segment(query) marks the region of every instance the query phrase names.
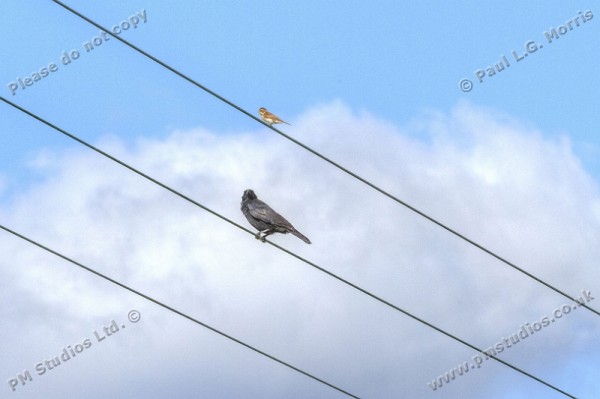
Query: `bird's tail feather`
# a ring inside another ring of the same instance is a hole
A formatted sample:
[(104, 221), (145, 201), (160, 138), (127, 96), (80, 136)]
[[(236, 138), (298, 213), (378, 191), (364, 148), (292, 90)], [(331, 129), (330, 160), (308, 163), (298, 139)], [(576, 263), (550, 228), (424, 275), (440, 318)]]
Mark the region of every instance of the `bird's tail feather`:
[(291, 229), (290, 232), (294, 235), (302, 240), (306, 243), (309, 244), (311, 244), (311, 241), (306, 237), (298, 231), (294, 229)]

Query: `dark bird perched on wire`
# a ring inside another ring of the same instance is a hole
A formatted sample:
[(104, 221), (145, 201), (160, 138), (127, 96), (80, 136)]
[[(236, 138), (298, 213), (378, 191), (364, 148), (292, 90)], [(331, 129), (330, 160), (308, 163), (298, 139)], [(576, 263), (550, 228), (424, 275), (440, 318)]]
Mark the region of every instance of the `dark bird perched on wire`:
[(241, 204), (241, 210), (251, 225), (260, 231), (256, 233), (255, 238), (265, 242), (265, 237), (276, 232), (286, 234), (291, 233), (308, 244), (312, 244), (310, 240), (294, 228), (292, 224), (265, 203), (257, 198), (256, 194), (250, 189), (244, 191)]

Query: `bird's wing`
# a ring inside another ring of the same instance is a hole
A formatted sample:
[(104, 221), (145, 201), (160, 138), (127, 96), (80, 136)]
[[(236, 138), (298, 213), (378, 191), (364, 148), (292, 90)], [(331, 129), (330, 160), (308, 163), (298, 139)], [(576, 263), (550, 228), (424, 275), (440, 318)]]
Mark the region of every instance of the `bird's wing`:
[(247, 204), (249, 214), (254, 218), (258, 220), (267, 222), (269, 221), (268, 214), (269, 216), (269, 211), (273, 212), (268, 205), (263, 202), (259, 200), (254, 200)]
[(293, 230), (293, 227), (290, 222), (285, 219), (284, 217), (279, 214), (275, 212), (275, 214), (271, 223), (276, 226), (279, 227), (283, 228), (289, 231), (291, 231), (292, 228)]
[(251, 216), (256, 219), (275, 226), (279, 227), (288, 228), (292, 227), (291, 223), (267, 205), (267, 204), (260, 200), (255, 200), (248, 204), (248, 210)]

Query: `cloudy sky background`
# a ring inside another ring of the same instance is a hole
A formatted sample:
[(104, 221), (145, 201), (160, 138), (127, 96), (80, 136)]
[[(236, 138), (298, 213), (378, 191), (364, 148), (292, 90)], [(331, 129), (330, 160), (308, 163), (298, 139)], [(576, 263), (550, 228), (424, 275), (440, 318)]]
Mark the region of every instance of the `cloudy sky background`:
[[(148, 22), (123, 36), (250, 111), (264, 105), (292, 123), (284, 131), (574, 297), (585, 289), (600, 294), (600, 175), (597, 102), (598, 16), (517, 64), (463, 94), (457, 83), (532, 39), (543, 43), (543, 32), (592, 7), (584, 2), (549, 2), (543, 8), (503, 2), (481, 10), (474, 1), (456, 5), (342, 2), (289, 4), (224, 2), (212, 6), (128, 1), (93, 4), (75, 1), (67, 3), (110, 27), (145, 8)], [(316, 270), (79, 145), (7, 105), (1, 105), (0, 194), (2, 224), (310, 373), (364, 398), (558, 398), (565, 397), (492, 360), (434, 392), (426, 383), (475, 355), (473, 351)], [(112, 40), (13, 97), (6, 88), (1, 95), (79, 136), (241, 225), (247, 224), (238, 207), (244, 189), (251, 188), (313, 241), (310, 247), (292, 236), (272, 236), (273, 241), (477, 346), (486, 348), (567, 303), (566, 299), (486, 255)], [(7, 233), (1, 233), (1, 289), (0, 376), (7, 381), (27, 368), (34, 380), (12, 392), (7, 382), (0, 397), (17, 398), (107, 397), (332, 398), (344, 396), (74, 266)], [(579, 309), (501, 354), (501, 358), (581, 398), (598, 397), (600, 319), (590, 311)], [(59, 59), (63, 50), (79, 48), (99, 32), (48, 0), (25, 5), (11, 0), (2, 5), (2, 77), (6, 83)], [(40, 377), (34, 366), (89, 338), (94, 344), (78, 356)], [(126, 328), (98, 343), (92, 334), (114, 320)], [(133, 325), (126, 318), (132, 308), (141, 312), (141, 320)]]

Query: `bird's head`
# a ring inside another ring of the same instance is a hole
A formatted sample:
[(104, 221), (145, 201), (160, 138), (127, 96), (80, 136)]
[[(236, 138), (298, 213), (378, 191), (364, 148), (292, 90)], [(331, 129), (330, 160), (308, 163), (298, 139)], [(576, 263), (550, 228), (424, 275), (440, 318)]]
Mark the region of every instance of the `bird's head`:
[(253, 190), (249, 189), (248, 189), (246, 190), (245, 190), (242, 197), (242, 201), (251, 200), (257, 199), (257, 197)]
[(259, 114), (262, 115), (263, 115), (267, 112), (266, 108), (262, 107), (259, 110)]

